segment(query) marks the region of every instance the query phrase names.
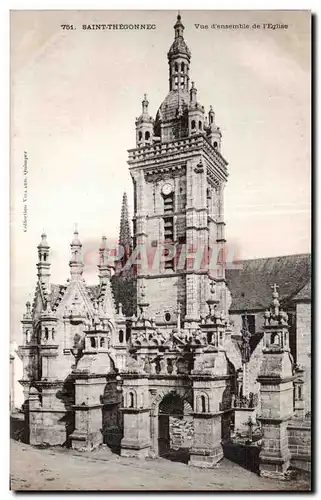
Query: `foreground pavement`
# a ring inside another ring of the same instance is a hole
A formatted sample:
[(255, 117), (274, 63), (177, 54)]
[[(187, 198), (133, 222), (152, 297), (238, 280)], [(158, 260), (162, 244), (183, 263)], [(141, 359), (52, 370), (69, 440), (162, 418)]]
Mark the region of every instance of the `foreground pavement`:
[(147, 490), (152, 491), (167, 490), (241, 490), (245, 491), (254, 490), (264, 491), (287, 490), (306, 491), (310, 490), (308, 482), (304, 479), (285, 481), (275, 481), (263, 478), (224, 458), (217, 468), (209, 470), (197, 469), (184, 464), (163, 459), (154, 459), (140, 460), (123, 458), (111, 453), (109, 449), (104, 448), (91, 452), (82, 453), (60, 448), (38, 449), (11, 439), (11, 489), (16, 491), (81, 490), (93, 491), (98, 490)]

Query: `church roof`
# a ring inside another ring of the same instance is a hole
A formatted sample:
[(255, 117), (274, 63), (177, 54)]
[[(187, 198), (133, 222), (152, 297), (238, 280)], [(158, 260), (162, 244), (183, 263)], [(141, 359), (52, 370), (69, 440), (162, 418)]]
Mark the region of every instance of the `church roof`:
[(169, 50), (168, 54), (168, 58), (169, 58), (174, 55), (178, 54), (182, 54), (186, 55), (190, 58), (191, 57), (191, 53), (183, 37), (184, 36), (178, 36), (173, 42)]
[(189, 99), (189, 94), (187, 91), (179, 90), (173, 90), (168, 93), (166, 97), (162, 103), (157, 113), (156, 120), (161, 119), (162, 122), (166, 121), (175, 120), (177, 117), (177, 112), (180, 106), (182, 111), (188, 107)]
[[(278, 290), (281, 302), (284, 302), (296, 299), (300, 291), (307, 287), (311, 277), (311, 254), (299, 254), (277, 257), (263, 258), (239, 261), (242, 267), (241, 269), (226, 269), (226, 282), (232, 296), (231, 312), (236, 311), (242, 311), (261, 310), (265, 309), (269, 306), (271, 294), (271, 286), (274, 282), (279, 286)], [(309, 292), (307, 288), (304, 293)]]

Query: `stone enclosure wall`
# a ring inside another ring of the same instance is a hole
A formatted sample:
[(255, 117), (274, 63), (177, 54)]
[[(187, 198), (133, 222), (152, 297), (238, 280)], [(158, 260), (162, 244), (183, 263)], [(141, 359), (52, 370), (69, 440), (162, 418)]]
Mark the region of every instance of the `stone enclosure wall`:
[(194, 430), (194, 424), (192, 416), (188, 416), (181, 418), (169, 417), (170, 443), (170, 448), (175, 450), (181, 448), (191, 448), (193, 444)]
[(308, 413), (311, 409), (311, 303), (297, 303), (296, 314), (297, 347), (297, 363), (305, 368), (305, 409)]
[(295, 468), (302, 470), (311, 471), (311, 424), (309, 420), (304, 420), (294, 419), (289, 422), (287, 429), (288, 435), (289, 448), (291, 455), (291, 465)]

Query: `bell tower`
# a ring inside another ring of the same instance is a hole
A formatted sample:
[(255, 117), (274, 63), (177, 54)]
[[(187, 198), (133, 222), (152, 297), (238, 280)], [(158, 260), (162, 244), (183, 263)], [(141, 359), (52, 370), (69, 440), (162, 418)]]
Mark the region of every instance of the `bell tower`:
[(181, 21), (181, 16), (178, 14), (176, 24), (174, 25), (175, 37), (173, 44), (172, 44), (168, 53), (169, 73), (169, 91), (176, 90), (189, 91), (189, 67), (191, 54), (184, 40), (183, 33), (185, 28)]
[(174, 40), (168, 52), (169, 74), (169, 92), (160, 106), (154, 122), (148, 115), (146, 97), (143, 102), (143, 113), (136, 123), (136, 131), (153, 127), (148, 137), (148, 144), (142, 137), (136, 140), (136, 148), (129, 150), (129, 167), (134, 186), (134, 238), (135, 246), (131, 261), (136, 264), (138, 291), (144, 283), (147, 308), (145, 314), (147, 318), (154, 317), (157, 328), (170, 332), (177, 326), (188, 329), (197, 327), (207, 311), (207, 301), (210, 295), (209, 280), (215, 280), (216, 294), (219, 302), (218, 309), (227, 314), (227, 299), (224, 266), (217, 265), (219, 254), (224, 250), (225, 238), (224, 231), (223, 194), (228, 174), (226, 161), (221, 153), (221, 133), (216, 124), (212, 106), (205, 118), (205, 107), (200, 104), (195, 83), (190, 84), (190, 71), (191, 53), (184, 39), (184, 26), (179, 14), (174, 27)]

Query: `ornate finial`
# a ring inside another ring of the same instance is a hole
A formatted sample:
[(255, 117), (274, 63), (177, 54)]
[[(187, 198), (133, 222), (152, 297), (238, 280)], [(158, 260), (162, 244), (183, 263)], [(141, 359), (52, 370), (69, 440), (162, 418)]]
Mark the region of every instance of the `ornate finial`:
[(122, 307), (123, 308), (121, 301), (120, 303), (119, 301), (118, 308), (118, 315), (121, 316), (123, 315)]
[(78, 227), (76, 226), (78, 226), (75, 222), (75, 226), (73, 235), (73, 239), (71, 245), (71, 246), (75, 245), (80, 246), (81, 244), (79, 238)]
[(39, 247), (43, 246), (48, 247), (47, 237), (47, 233), (46, 235), (44, 228), (43, 231), (41, 235), (41, 241), (39, 245)]
[(215, 280), (211, 280), (210, 283), (210, 292), (212, 295), (216, 293), (216, 284)]
[(184, 26), (182, 23), (181, 18), (181, 17), (180, 13), (178, 13), (176, 22), (174, 26), (175, 32), (175, 38), (181, 37), (183, 36)]
[(71, 243), (71, 259), (69, 263), (69, 265), (71, 269), (71, 274), (73, 279), (80, 279), (82, 275), (83, 269), (82, 253), (81, 251), (82, 245), (79, 239), (78, 235), (78, 231), (76, 227), (75, 228), (75, 229), (72, 242)]
[(143, 283), (139, 285), (140, 294), (141, 298), (144, 298), (145, 296), (145, 291), (146, 287), (144, 283)]
[(106, 236), (102, 236), (101, 247), (100, 245), (99, 252), (99, 264), (98, 268), (101, 266), (106, 265), (106, 264), (108, 260), (108, 255), (109, 249), (107, 249), (107, 240)]
[(280, 287), (275, 283), (272, 285), (271, 286), (272, 290), (273, 289), (272, 297), (274, 298), (278, 298), (279, 296), (277, 289)]
[(147, 99), (147, 95), (148, 94), (144, 93), (144, 98), (145, 102)]
[(23, 314), (23, 317), (27, 319), (31, 318), (31, 305), (29, 301), (27, 301), (26, 304), (26, 313)]

